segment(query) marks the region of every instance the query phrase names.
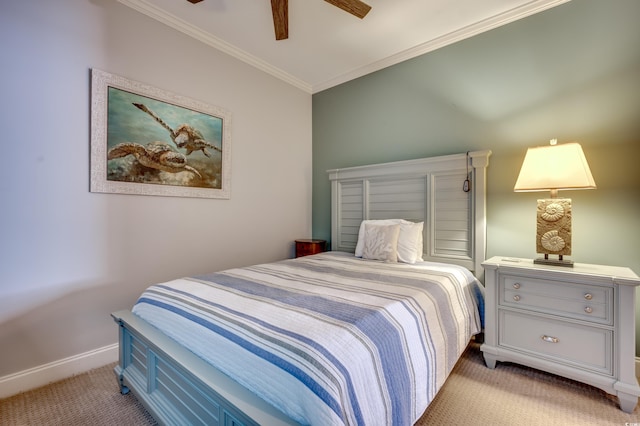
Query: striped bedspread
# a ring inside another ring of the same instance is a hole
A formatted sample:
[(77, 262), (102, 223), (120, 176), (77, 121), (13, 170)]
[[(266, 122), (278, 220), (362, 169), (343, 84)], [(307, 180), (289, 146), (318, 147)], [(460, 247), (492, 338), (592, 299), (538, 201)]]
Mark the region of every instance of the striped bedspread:
[(302, 424), (323, 425), (412, 425), (423, 413), (442, 385), (472, 336), (481, 331), (480, 308), (483, 304), (481, 286), (465, 268), (426, 262), (413, 265), (385, 263), (357, 258), (348, 253), (329, 252), (310, 256), (176, 280), (148, 287), (132, 309), (135, 313)]

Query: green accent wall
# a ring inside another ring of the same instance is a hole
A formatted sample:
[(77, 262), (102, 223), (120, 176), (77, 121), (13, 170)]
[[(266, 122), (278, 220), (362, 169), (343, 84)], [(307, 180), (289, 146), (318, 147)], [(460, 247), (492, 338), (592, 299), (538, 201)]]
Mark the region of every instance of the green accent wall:
[[(573, 199), (573, 260), (577, 262), (628, 266), (640, 275), (640, 24), (640, 2), (636, 0), (574, 0), (565, 4), (313, 95), (313, 237), (331, 240), (329, 169), (488, 149), (493, 151), (488, 170), (488, 255), (535, 258), (535, 214), (537, 198), (546, 196), (542, 193), (514, 193), (513, 188), (527, 147), (547, 144), (550, 138), (557, 138), (560, 143), (576, 141), (582, 144), (598, 188), (590, 191), (567, 191), (560, 194)], [(636, 353), (640, 355), (640, 325), (636, 324)], [(636, 301), (637, 323), (640, 319), (640, 303)]]

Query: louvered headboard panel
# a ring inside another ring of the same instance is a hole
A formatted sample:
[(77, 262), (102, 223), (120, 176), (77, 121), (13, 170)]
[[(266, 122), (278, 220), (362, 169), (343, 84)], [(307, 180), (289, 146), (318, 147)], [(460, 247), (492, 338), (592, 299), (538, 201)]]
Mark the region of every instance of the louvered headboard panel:
[[(466, 267), (482, 278), (483, 273), (481, 265), (485, 258), (486, 244), (486, 169), (491, 151), (480, 151), (468, 153), (332, 170), (328, 171), (332, 186), (332, 250), (354, 252), (361, 221), (365, 219), (379, 219), (400, 218), (417, 222), (424, 221), (424, 260), (459, 264)], [(467, 175), (471, 183), (469, 193), (462, 189)]]

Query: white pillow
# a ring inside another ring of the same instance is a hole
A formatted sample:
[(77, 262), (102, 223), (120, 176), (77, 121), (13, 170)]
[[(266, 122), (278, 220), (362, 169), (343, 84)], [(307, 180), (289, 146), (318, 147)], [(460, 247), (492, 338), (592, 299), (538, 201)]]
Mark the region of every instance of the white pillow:
[(400, 219), (386, 219), (382, 220), (363, 220), (360, 225), (357, 242), (355, 250), (355, 257), (362, 257), (365, 240), (365, 226), (370, 223), (372, 224), (389, 225), (396, 224), (400, 224), (402, 220)]
[(367, 223), (364, 228), (365, 240), (363, 250), (363, 259), (380, 260), (387, 262), (398, 262), (397, 249), (398, 239), (400, 232), (400, 224), (388, 224), (390, 225)]
[(416, 223), (407, 221), (403, 221), (400, 225), (400, 232), (397, 249), (398, 253), (398, 261), (413, 264), (417, 261), (422, 261), (423, 243), (423, 222)]
[(423, 261), (423, 222), (416, 223), (400, 219), (385, 219), (381, 220), (363, 220), (360, 225), (357, 243), (355, 253), (355, 257), (363, 257), (363, 250), (365, 242), (365, 225), (370, 224), (388, 225), (395, 224), (400, 224), (400, 233), (398, 241), (398, 260), (407, 263), (414, 263), (417, 261)]

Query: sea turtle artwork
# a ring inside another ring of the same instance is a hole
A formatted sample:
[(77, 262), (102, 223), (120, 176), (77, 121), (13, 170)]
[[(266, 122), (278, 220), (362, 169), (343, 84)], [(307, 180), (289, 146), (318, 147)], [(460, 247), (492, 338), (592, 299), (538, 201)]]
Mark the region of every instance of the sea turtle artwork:
[(103, 72), (92, 70), (91, 156), (91, 191), (98, 192), (204, 198), (230, 198), (231, 164), (231, 114), (225, 109), (207, 104)]
[(138, 143), (124, 142), (115, 146), (108, 151), (107, 158), (109, 160), (125, 157), (132, 154), (140, 164), (146, 167), (163, 171), (170, 173), (177, 173), (187, 171), (201, 178), (201, 174), (194, 168), (188, 165), (186, 157), (182, 154), (173, 150), (173, 148), (167, 144), (162, 142), (152, 142), (144, 146)]
[(171, 127), (161, 118), (150, 109), (143, 104), (139, 103), (132, 103), (136, 107), (149, 115), (157, 122), (168, 131), (171, 138), (178, 148), (182, 148), (186, 149), (186, 156), (190, 155), (193, 151), (202, 151), (207, 157), (211, 156), (207, 149), (210, 148), (222, 152), (222, 149), (206, 141), (201, 132), (187, 124), (180, 124), (175, 130)]

